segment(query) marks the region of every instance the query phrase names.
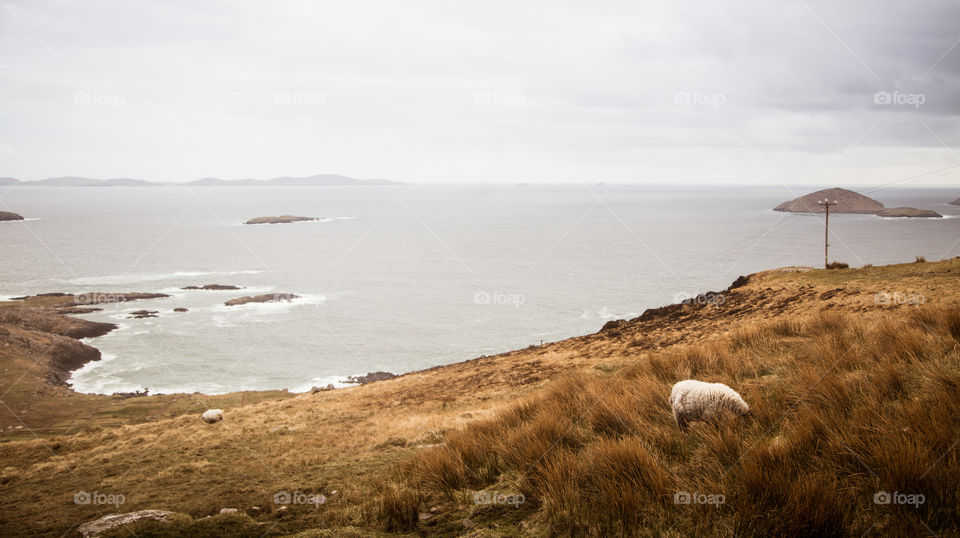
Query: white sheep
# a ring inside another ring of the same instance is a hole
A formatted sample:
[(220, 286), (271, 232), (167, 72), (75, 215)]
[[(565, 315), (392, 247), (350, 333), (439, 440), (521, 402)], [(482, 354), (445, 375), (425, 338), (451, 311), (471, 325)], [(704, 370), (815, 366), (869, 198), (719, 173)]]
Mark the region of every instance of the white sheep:
[(211, 409), (204, 412), (201, 417), (204, 422), (209, 423), (213, 423), (218, 422), (223, 420), (223, 413), (222, 409)]
[(746, 416), (750, 414), (750, 409), (748, 405), (738, 393), (725, 384), (719, 383), (708, 383), (691, 379), (677, 382), (673, 387), (670, 396), (670, 404), (675, 418), (681, 430), (686, 430), (688, 423), (695, 420), (713, 420), (726, 410), (740, 416)]

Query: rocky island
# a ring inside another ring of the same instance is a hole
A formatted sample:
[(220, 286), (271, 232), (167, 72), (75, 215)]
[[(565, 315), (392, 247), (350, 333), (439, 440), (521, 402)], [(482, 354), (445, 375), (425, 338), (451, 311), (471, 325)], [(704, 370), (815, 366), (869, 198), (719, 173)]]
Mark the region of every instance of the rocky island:
[(951, 205), (960, 205), (960, 198), (957, 198), (957, 199), (951, 202), (948, 203)]
[(877, 212), (877, 216), (890, 218), (895, 217), (928, 218), (941, 218), (944, 216), (932, 210), (925, 210), (909, 207), (898, 207), (894, 208), (888, 208)]
[(237, 306), (252, 303), (290, 302), (294, 299), (300, 298), (299, 296), (291, 293), (274, 293), (270, 294), (265, 294), (254, 296), (246, 296), (229, 300), (224, 303), (227, 306)]
[(180, 289), (185, 290), (238, 290), (243, 288), (233, 285), (207, 284), (208, 285), (198, 286), (194, 285), (183, 287)]
[(818, 203), (826, 199), (837, 204), (831, 206), (831, 213), (873, 214), (883, 217), (939, 218), (943, 216), (934, 211), (908, 207), (885, 208), (881, 202), (847, 189), (839, 188), (832, 188), (814, 192), (780, 204), (772, 210), (776, 211), (806, 213), (825, 213), (825, 208)]
[(811, 213), (824, 213), (824, 207), (817, 204), (826, 199), (837, 202), (837, 205), (831, 207), (831, 213), (845, 213), (874, 214), (884, 209), (884, 205), (878, 201), (848, 189), (832, 188), (814, 192), (787, 202), (781, 203), (772, 210), (777, 211)]
[(0, 221), (11, 221), (24, 220), (24, 217), (16, 213), (5, 211), (0, 211)]
[(253, 218), (245, 222), (245, 224), (277, 224), (299, 222), (320, 220), (315, 217), (310, 217), (287, 215), (282, 215), (280, 216), (269, 216)]

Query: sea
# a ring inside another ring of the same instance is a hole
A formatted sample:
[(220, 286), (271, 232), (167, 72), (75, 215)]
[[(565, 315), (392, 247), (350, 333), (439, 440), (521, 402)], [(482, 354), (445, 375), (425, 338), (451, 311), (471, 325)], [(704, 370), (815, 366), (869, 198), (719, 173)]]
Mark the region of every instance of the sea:
[[(70, 382), (78, 392), (221, 393), (244, 390), (288, 389), (297, 393), (375, 371), (403, 373), (595, 332), (610, 320), (636, 317), (646, 309), (674, 303), (702, 292), (725, 289), (737, 276), (783, 266), (824, 264), (824, 216), (773, 212), (774, 205), (818, 189), (805, 187), (759, 187), (501, 184), (316, 187), (17, 187), (0, 189), (0, 209), (22, 213), (26, 221), (0, 223), (0, 298), (50, 292), (97, 293), (103, 309), (80, 317), (118, 324), (118, 330), (85, 341), (102, 351), (102, 358), (75, 371)], [(960, 256), (960, 206), (946, 205), (960, 189), (884, 188), (860, 190), (890, 207), (911, 206), (944, 213), (944, 219), (887, 219), (869, 215), (833, 214), (830, 220), (830, 259), (856, 266), (911, 262), (919, 255), (931, 261)], [(322, 217), (319, 221), (268, 225), (243, 225), (251, 217), (285, 214)], [(258, 294), (295, 294), (300, 298), (274, 303), (225, 306), (227, 299)], [(130, 292), (161, 292), (168, 298), (112, 303), (111, 297)], [(240, 291), (183, 290), (208, 284), (237, 285)], [(157, 317), (134, 319), (128, 313), (139, 309), (157, 310)]]

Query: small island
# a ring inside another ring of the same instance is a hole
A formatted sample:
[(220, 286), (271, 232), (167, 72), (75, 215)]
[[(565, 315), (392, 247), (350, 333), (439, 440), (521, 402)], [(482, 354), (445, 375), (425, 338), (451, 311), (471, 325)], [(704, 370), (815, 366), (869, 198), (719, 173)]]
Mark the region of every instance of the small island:
[(192, 285), (180, 288), (182, 290), (238, 290), (243, 288), (233, 285), (209, 284), (201, 286)]
[(278, 224), (320, 220), (315, 217), (310, 217), (287, 215), (282, 215), (280, 216), (269, 216), (253, 218), (245, 222), (245, 224)]
[(847, 189), (833, 188), (818, 191), (780, 204), (772, 210), (776, 211), (806, 213), (825, 213), (825, 207), (819, 203), (826, 199), (831, 202), (831, 213), (873, 214), (881, 217), (896, 218), (942, 218), (941, 214), (931, 210), (926, 210), (910, 207), (903, 207), (887, 208), (880, 202), (856, 192)]
[(957, 198), (957, 199), (951, 202), (948, 203), (951, 205), (960, 205), (960, 198)]
[(24, 220), (24, 217), (16, 213), (5, 211), (0, 211), (0, 221), (13, 221)]
[(229, 300), (224, 303), (227, 306), (237, 306), (252, 303), (289, 302), (300, 297), (300, 296), (290, 293), (273, 293), (254, 296), (246, 296)]
[(896, 218), (908, 217), (911, 218), (941, 218), (944, 216), (932, 210), (925, 210), (909, 207), (885, 208), (876, 214), (881, 217)]
[(884, 209), (884, 205), (878, 201), (848, 189), (832, 188), (814, 192), (787, 202), (781, 203), (772, 210), (776, 211), (808, 213), (825, 213), (825, 208), (817, 203), (826, 199), (838, 203), (831, 207), (831, 213), (842, 213), (875, 214)]

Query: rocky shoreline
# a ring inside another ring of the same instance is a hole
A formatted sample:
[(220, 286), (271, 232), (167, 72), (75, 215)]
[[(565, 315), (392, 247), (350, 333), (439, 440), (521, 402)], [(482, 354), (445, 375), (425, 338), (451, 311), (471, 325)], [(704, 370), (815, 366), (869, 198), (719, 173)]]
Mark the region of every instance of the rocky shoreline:
[[(128, 292), (122, 293), (93, 292), (78, 294), (53, 292), (11, 298), (7, 302), (0, 301), (0, 346), (9, 347), (12, 340), (21, 343), (41, 368), (37, 370), (46, 382), (75, 394), (68, 381), (73, 373), (88, 363), (101, 360), (101, 351), (80, 339), (100, 337), (118, 328), (117, 324), (85, 320), (70, 315), (91, 313), (103, 309), (92, 305), (171, 297), (162, 293)], [(237, 306), (252, 303), (288, 302), (301, 297), (291, 293), (274, 293), (231, 299), (223, 304), (230, 306)], [(342, 383), (360, 385), (399, 377), (391, 372), (377, 371), (358, 376), (348, 376)], [(159, 317), (159, 310), (138, 309), (126, 313), (127, 319), (143, 319)], [(181, 289), (196, 290), (230, 290), (243, 288), (230, 285), (209, 284), (202, 286), (189, 286)], [(116, 393), (112, 396), (128, 398), (149, 395), (145, 390), (132, 393)], [(30, 332), (31, 336), (17, 338), (12, 334), (11, 327)], [(188, 308), (176, 307), (173, 312), (187, 312)], [(316, 390), (333, 390), (333, 385), (328, 387)]]

